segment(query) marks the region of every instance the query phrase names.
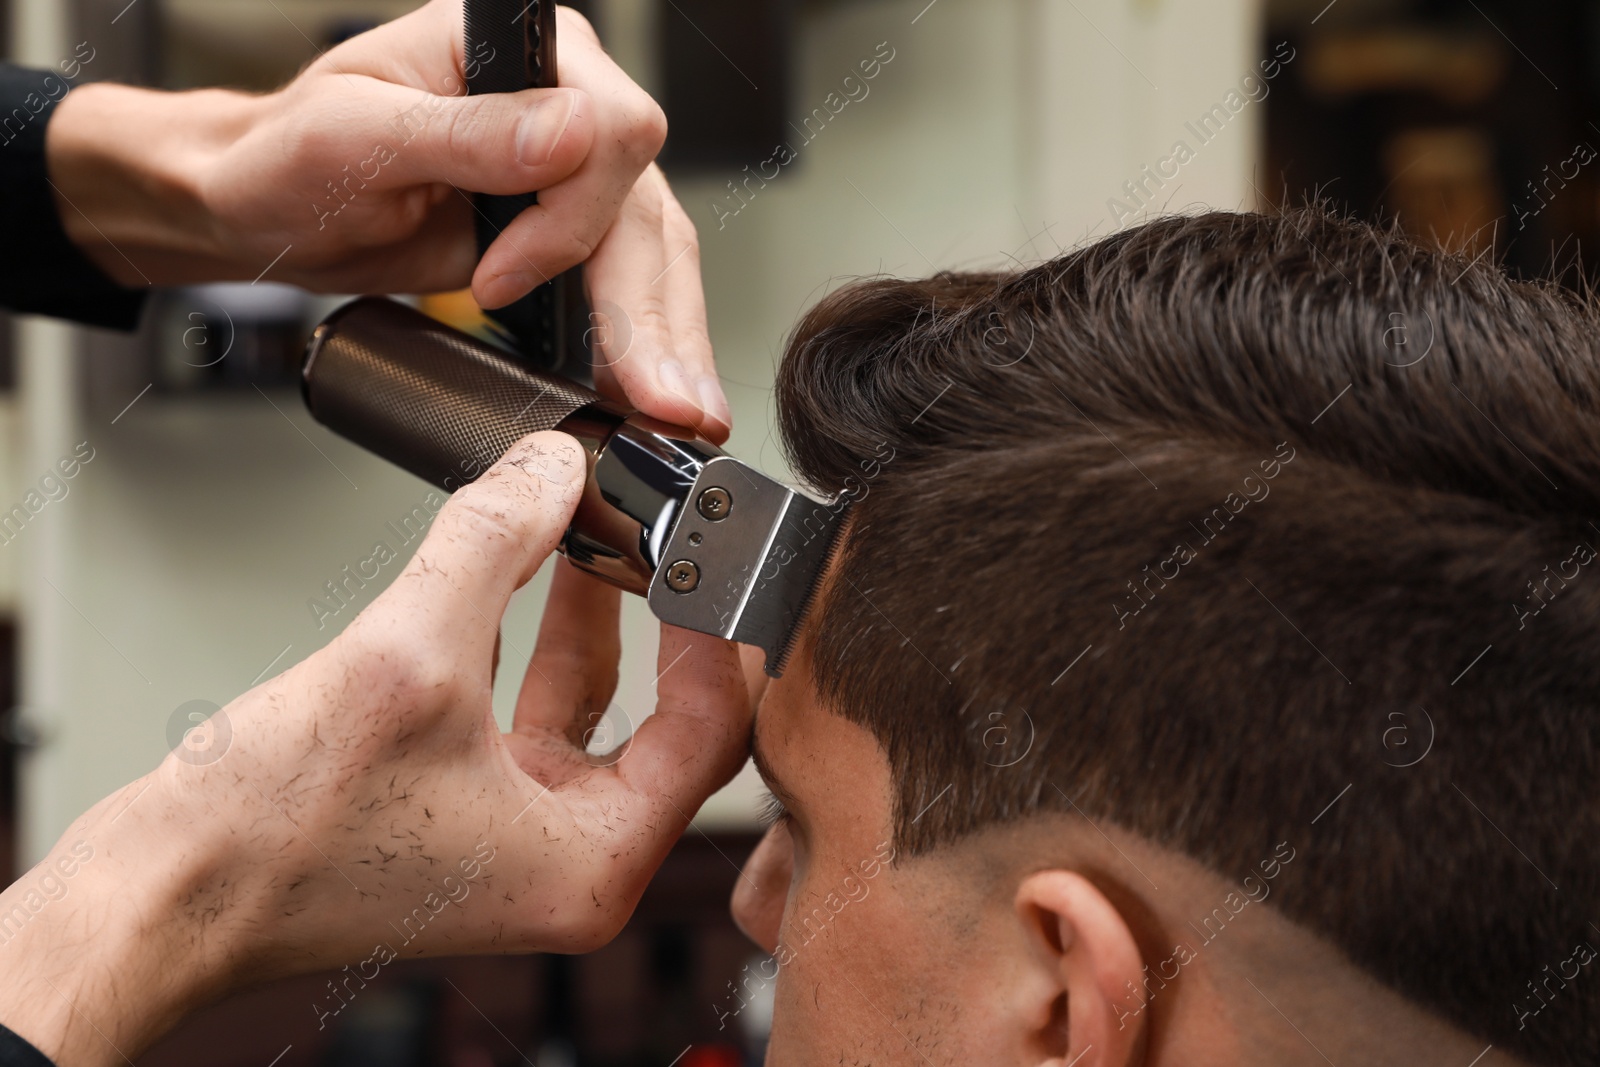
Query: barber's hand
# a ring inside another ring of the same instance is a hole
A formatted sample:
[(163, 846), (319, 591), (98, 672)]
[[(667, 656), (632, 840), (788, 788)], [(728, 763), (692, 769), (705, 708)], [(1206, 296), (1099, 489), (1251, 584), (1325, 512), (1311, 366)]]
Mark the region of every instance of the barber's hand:
[[(447, 502), (415, 557), (391, 586), (328, 647), (218, 712), (232, 738), (213, 763), (173, 755), (156, 771), (99, 804), (74, 824), (45, 862), (0, 898), (0, 913), (11, 908), (61, 859), (76, 856), (66, 888), (0, 949), (0, 1018), (67, 1067), (121, 1063), (202, 1000), (268, 977), (350, 965), (351, 981), (370, 980), (395, 956), (589, 950), (618, 933), (659, 864), (701, 803), (736, 772), (746, 756), (751, 717), (735, 645), (672, 627), (662, 628), (658, 706), (621, 753), (596, 760), (584, 752), (583, 739), (607, 707), (617, 678), (619, 592), (550, 559), (583, 487), (586, 454), (565, 435), (544, 432), (525, 439), (488, 473)], [(542, 630), (517, 703), (513, 733), (502, 735), (490, 711), (499, 622), (512, 595), (541, 565), (557, 567)], [(319, 1012), (336, 1013), (343, 1002), (331, 994)]]
[[(264, 277), (326, 292), (435, 292), (470, 285), (482, 307), (501, 307), (579, 262), (588, 260), (587, 285), (596, 316), (592, 332), (602, 351), (601, 389), (650, 414), (724, 441), (732, 422), (713, 364), (706, 326), (695, 229), (653, 162), (667, 131), (661, 109), (608, 58), (586, 20), (565, 8), (559, 11), (559, 89), (468, 97), (464, 91), (469, 68), (522, 61), (521, 56), (464, 55), (462, 0), (434, 0), (422, 8), (326, 52), (283, 90), (261, 97), (223, 91), (167, 94), (100, 83), (72, 91), (60, 105), (47, 131), (50, 163), (67, 232), (102, 268), (127, 286)], [(539, 191), (539, 203), (513, 222), (479, 261), (473, 235), (474, 205), (465, 191), (499, 194)]]

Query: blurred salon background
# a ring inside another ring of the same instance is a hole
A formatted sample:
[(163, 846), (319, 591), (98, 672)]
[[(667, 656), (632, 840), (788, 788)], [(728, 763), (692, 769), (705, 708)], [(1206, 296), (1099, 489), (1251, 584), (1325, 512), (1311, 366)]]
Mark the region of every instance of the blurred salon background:
[[(1600, 3), (1585, 0), (592, 0), (581, 5), (622, 67), (663, 102), (672, 125), (663, 165), (700, 231), (712, 334), (736, 422), (731, 451), (778, 474), (784, 464), (771, 430), (770, 384), (786, 330), (819, 295), (850, 277), (1032, 263), (1161, 211), (1274, 208), (1317, 194), (1362, 215), (1391, 217), (1430, 240), (1580, 285), (1598, 233)], [(134, 337), (19, 319), (0, 329), (0, 516), (37, 493), (26, 517), (0, 526), (0, 875), (16, 876), (93, 800), (151, 768), (216, 707), (330, 640), (399, 569), (396, 561), (367, 583), (348, 581), (380, 544), (409, 557), (429, 487), (313, 424), (294, 385), (309, 327), (337, 301), (274, 285), (266, 262), (261, 282), (161, 292)], [(761, 959), (727, 920), (726, 898), (759, 834), (755, 776), (748, 771), (706, 807), (618, 942), (590, 956), (396, 962), (329, 1012), (331, 975), (277, 984), (214, 1006), (143, 1057), (139, 1067), (725, 1067), (760, 1062), (771, 991)], [(0, 0), (5, 52), (16, 62), (174, 89), (214, 85), (269, 91), (328, 46), (417, 5), (401, 0)], [(642, 602), (628, 604), (623, 682), (595, 746), (613, 748), (653, 706), (655, 628)], [(544, 590), (538, 580), (514, 604), (503, 636), (508, 661), (531, 651)], [(470, 326), (475, 310), (460, 296), (424, 300), (433, 314)], [(520, 672), (503, 671), (496, 706), (507, 721)], [(41, 481), (71, 455), (80, 462), (73, 478)]]

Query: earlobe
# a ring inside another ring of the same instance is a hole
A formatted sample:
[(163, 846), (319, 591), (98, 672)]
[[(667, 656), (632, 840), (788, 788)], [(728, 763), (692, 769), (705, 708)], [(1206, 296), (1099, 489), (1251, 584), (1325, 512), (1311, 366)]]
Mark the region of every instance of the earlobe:
[(1016, 909), (1036, 952), (1042, 954), (1057, 981), (1051, 1003), (1030, 1014), (1041, 1021), (1033, 1045), (1041, 1053), (1036, 1067), (1123, 1067), (1136, 1061), (1147, 1026), (1142, 956), (1127, 920), (1093, 883), (1071, 870), (1048, 870), (1031, 875), (1022, 882), (1016, 895)]

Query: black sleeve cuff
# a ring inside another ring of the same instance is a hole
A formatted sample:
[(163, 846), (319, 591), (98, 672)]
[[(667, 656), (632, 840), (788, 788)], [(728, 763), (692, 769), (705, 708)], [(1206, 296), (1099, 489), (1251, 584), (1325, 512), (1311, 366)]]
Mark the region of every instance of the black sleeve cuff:
[(0, 1024), (0, 1067), (54, 1067), (52, 1061), (36, 1048), (2, 1024)]
[(45, 151), (46, 126), (57, 104), (69, 93), (72, 83), (57, 73), (0, 65), (0, 305), (19, 312), (42, 314), (96, 326), (130, 330), (137, 326), (146, 293), (125, 288), (112, 281), (71, 242), (60, 221), (47, 169)]

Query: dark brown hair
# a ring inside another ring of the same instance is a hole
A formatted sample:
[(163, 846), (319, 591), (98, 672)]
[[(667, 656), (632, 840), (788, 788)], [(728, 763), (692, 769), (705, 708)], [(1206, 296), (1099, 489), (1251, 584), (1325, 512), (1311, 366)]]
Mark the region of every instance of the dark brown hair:
[(1271, 897), (1284, 913), (1332, 941), (1375, 977), (1496, 1046), (1556, 1064), (1600, 1058), (1600, 964), (1570, 962), (1600, 946), (1598, 927), (1600, 576), (1600, 540), (1600, 318), (1587, 298), (1417, 245), (1402, 235), (1311, 208), (1282, 216), (1221, 213), (1153, 221), (1026, 271), (857, 282), (826, 297), (798, 326), (778, 375), (778, 416), (795, 471), (817, 487), (860, 495), (835, 580), (817, 609), (814, 676), (824, 701), (879, 739), (896, 777), (899, 846), (913, 855), (1003, 821), (1059, 810), (1112, 821), (1237, 879), (1286, 841), (1297, 852)]

